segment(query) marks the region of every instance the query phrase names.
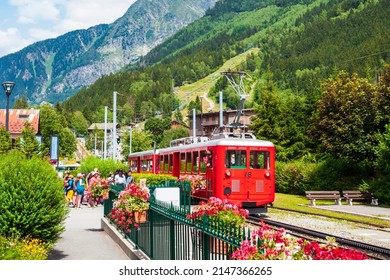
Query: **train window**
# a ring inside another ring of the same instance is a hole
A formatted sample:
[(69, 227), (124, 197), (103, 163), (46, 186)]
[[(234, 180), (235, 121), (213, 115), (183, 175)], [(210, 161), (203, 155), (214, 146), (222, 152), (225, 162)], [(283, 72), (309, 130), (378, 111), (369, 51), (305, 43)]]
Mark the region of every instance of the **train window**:
[(130, 170), (134, 171), (137, 170), (137, 160), (130, 160), (130, 165), (129, 163), (130, 169)]
[(169, 156), (169, 172), (173, 172), (173, 156), (171, 153)]
[(164, 171), (166, 174), (169, 170), (169, 166), (168, 155), (164, 155)]
[(226, 152), (225, 163), (226, 167), (231, 168), (246, 168), (246, 151), (244, 150), (227, 150)]
[(160, 164), (159, 168), (160, 166), (160, 172), (164, 172), (164, 156), (161, 155), (159, 158)]
[(209, 158), (208, 154), (206, 150), (204, 150), (200, 152), (200, 160), (201, 158), (200, 165), (200, 171), (201, 173), (205, 173), (206, 171), (206, 167), (208, 166), (208, 162)]
[(266, 151), (251, 151), (250, 154), (250, 168), (257, 169), (269, 169), (270, 165), (270, 153)]
[(150, 159), (148, 160), (147, 161), (147, 171), (152, 172), (153, 168), (153, 163), (151, 159)]
[(186, 155), (186, 169), (187, 173), (191, 173), (192, 169), (192, 154), (191, 152), (187, 152)]
[(141, 159), (141, 170), (143, 171), (147, 171), (147, 160), (143, 159), (142, 161)]
[(185, 153), (181, 153), (180, 155), (181, 159), (180, 162), (181, 160), (181, 166), (180, 168), (181, 172), (185, 172), (186, 170), (186, 155)]
[(193, 171), (194, 173), (198, 173), (199, 169), (199, 153), (198, 151), (194, 151), (193, 154), (193, 162), (192, 160), (193, 166)]

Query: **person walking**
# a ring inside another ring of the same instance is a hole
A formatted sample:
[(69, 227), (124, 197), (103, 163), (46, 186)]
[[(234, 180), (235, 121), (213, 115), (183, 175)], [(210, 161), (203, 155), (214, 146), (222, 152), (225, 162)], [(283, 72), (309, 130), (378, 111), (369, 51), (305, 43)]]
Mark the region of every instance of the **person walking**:
[(128, 186), (133, 183), (134, 183), (134, 179), (132, 175), (132, 171), (130, 170), (128, 170), (126, 181), (126, 186)]
[(89, 180), (86, 192), (87, 206), (90, 207), (95, 207), (95, 206), (97, 202), (93, 196), (92, 189), (94, 184), (98, 183), (100, 180), (99, 174), (97, 171), (93, 171)]
[(77, 176), (78, 179), (76, 185), (76, 195), (75, 208), (81, 208), (82, 198), (84, 197), (85, 187), (85, 180), (82, 173), (78, 173)]
[(117, 172), (119, 173), (115, 175), (114, 180), (115, 184), (119, 186), (125, 187), (126, 183), (126, 178), (124, 174), (123, 175), (123, 170), (121, 169)]
[(73, 201), (74, 193), (74, 180), (73, 175), (69, 175), (68, 184), (68, 186), (66, 188), (66, 198), (68, 206), (71, 207), (73, 206), (74, 207)]

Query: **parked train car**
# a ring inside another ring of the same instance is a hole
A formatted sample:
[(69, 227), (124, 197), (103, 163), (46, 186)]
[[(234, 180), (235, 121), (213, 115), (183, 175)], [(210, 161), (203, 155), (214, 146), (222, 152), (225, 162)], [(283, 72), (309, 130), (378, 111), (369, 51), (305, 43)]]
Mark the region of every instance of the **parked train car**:
[(183, 139), (175, 140), (169, 148), (157, 149), (148, 151), (133, 153), (129, 156), (129, 165), (133, 172), (143, 172), (169, 174), (179, 178), (194, 175), (202, 176), (207, 184), (193, 192), (193, 198), (206, 199), (212, 196), (227, 200), (243, 208), (248, 209), (251, 214), (267, 212), (267, 206), (273, 202), (275, 197), (275, 146), (270, 142), (256, 139), (238, 138), (223, 138), (211, 140), (199, 137), (191, 137)]

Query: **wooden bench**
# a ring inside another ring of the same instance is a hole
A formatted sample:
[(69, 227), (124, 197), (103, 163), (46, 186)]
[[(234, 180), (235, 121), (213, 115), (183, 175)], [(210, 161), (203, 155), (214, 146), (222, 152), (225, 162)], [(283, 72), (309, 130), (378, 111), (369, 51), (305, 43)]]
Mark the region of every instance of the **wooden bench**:
[(310, 204), (311, 206), (315, 206), (316, 204), (315, 205), (316, 200), (334, 200), (336, 205), (341, 205), (341, 196), (339, 191), (305, 191), (306, 196), (309, 200), (310, 198)]
[(378, 205), (378, 199), (376, 199), (373, 193), (368, 192), (364, 192), (356, 190), (346, 190), (344, 191), (343, 192), (343, 198), (347, 200), (348, 205), (352, 205), (352, 201), (355, 200), (366, 200), (371, 201), (371, 204), (374, 205)]

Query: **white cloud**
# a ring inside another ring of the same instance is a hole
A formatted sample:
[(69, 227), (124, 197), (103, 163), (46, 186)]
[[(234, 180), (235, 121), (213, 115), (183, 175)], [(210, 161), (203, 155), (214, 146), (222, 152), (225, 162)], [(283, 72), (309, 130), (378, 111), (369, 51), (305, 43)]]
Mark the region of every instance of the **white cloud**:
[(27, 38), (27, 39), (22, 37), (17, 28), (9, 28), (5, 30), (0, 30), (0, 57), (3, 55), (9, 54), (15, 52), (28, 45), (34, 42), (34, 40)]
[(54, 22), (59, 19), (60, 12), (59, 9), (58, 4), (62, 4), (60, 3), (64, 1), (58, 0), (51, 1), (49, 0), (42, 0), (38, 1), (34, 0), (11, 0), (9, 4), (16, 6), (18, 15), (18, 22), (25, 24), (37, 23), (41, 21), (49, 21)]
[(2, 26), (0, 32), (0, 38), (10, 38), (5, 41), (0, 39), (0, 57), (7, 54), (18, 50), (34, 42), (59, 36), (67, 32), (78, 29), (84, 29), (102, 23), (111, 23), (123, 15), (127, 10), (136, 0), (8, 0), (8, 6), (3, 8), (16, 10), (12, 13), (3, 13), (3, 17), (2, 22), (8, 25)]
[(93, 0), (95, 1), (87, 0), (69, 0), (64, 5), (65, 11), (65, 15), (63, 19), (59, 23), (56, 27), (57, 29), (63, 32), (83, 28), (87, 28), (97, 24), (104, 23), (111, 23), (123, 15), (135, 0)]

